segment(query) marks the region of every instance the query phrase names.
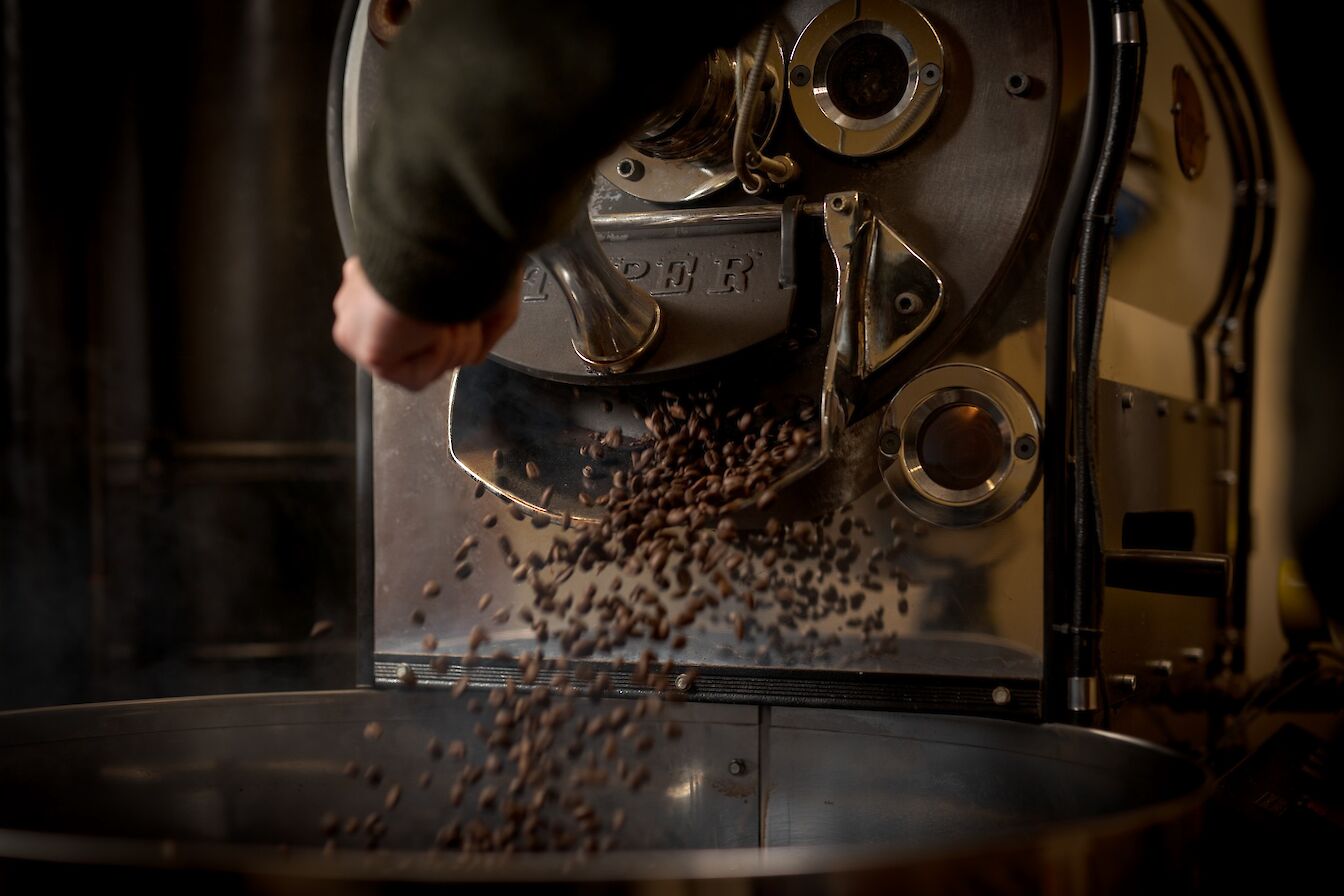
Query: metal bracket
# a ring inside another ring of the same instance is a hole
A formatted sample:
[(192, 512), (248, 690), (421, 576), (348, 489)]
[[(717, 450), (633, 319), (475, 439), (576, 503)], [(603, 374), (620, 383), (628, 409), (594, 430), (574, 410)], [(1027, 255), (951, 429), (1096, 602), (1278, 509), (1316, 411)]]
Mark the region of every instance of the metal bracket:
[(823, 207), (824, 229), (838, 268), (837, 309), (826, 365), (822, 405), (841, 425), (850, 423), (858, 405), (858, 386), (889, 363), (930, 327), (944, 309), (945, 293), (942, 277), (898, 233), (882, 220), (870, 196), (853, 191), (827, 195)]

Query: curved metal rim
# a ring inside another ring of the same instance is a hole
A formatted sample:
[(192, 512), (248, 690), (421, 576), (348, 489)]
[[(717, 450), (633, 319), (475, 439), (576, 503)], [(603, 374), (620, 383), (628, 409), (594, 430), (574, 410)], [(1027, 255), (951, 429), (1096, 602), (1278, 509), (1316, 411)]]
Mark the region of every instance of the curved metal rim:
[(611, 360), (594, 357), (586, 353), (577, 340), (570, 340), (574, 350), (581, 360), (599, 374), (612, 375), (625, 373), (637, 367), (660, 343), (665, 331), (665, 320), (661, 307), (655, 303), (653, 322), (645, 338), (631, 351), (624, 356)]
[[(813, 18), (804, 28), (793, 49), (787, 70), (805, 66), (810, 77), (803, 85), (790, 80), (788, 90), (797, 118), (808, 136), (824, 148), (853, 158), (874, 155), (896, 148), (914, 136), (932, 116), (942, 92), (943, 78), (932, 84), (920, 77), (920, 71), (931, 63), (944, 69), (943, 47), (932, 25), (919, 11), (900, 0), (868, 0), (864, 4), (836, 3)], [(863, 22), (878, 23), (878, 32), (905, 37), (900, 43), (911, 70), (906, 92), (893, 110), (875, 121), (846, 125), (851, 119), (841, 114), (828, 97), (824, 72), (818, 72), (818, 64), (828, 61), (837, 35)]]
[[(1012, 835), (938, 850), (904, 849), (895, 844), (613, 852), (593, 857), (552, 853), (470, 857), (412, 851), (369, 853), (348, 850), (329, 857), (316, 848), (294, 848), (284, 855), (273, 846), (177, 841), (149, 840), (0, 829), (0, 868), (6, 860), (99, 866), (138, 867), (159, 871), (208, 870), (257, 877), (383, 881), (455, 881), (489, 883), (571, 883), (624, 880), (634, 883), (669, 880), (724, 881), (747, 878), (857, 874), (867, 876), (883, 871), (1006, 854), (1039, 852), (1042, 834), (1057, 845), (1064, 841), (1088, 842), (1159, 824), (1197, 823), (1199, 807), (1213, 791), (1210, 775), (1173, 751), (1129, 736), (1065, 725), (1043, 725), (1038, 728), (1077, 740), (1104, 740), (1178, 761), (1200, 779), (1186, 793), (1157, 803), (1094, 818), (1027, 826)], [(178, 707), (320, 698), (371, 701), (389, 697), (371, 689), (205, 696), (39, 708), (0, 713), (0, 727), (8, 720), (60, 715), (76, 717), (116, 708), (138, 710), (137, 723), (150, 716), (142, 711), (163, 706)], [(966, 717), (978, 725), (1021, 726), (1025, 723)], [(959, 717), (932, 716), (944, 723)]]
[(354, 229), (346, 170), (344, 122), (345, 82), (354, 24), (361, 0), (344, 0), (336, 31), (328, 77), (326, 104), (326, 140), (329, 184), (335, 217), (342, 246), (347, 255), (355, 253)]
[[(880, 473), (897, 500), (911, 513), (933, 524), (949, 528), (967, 528), (1000, 520), (1022, 505), (1032, 493), (1041, 475), (1040, 448), (1028, 459), (1017, 457), (1012, 448), (1017, 439), (1028, 435), (1041, 445), (1041, 419), (1029, 396), (1007, 376), (989, 368), (972, 364), (947, 364), (927, 369), (913, 378), (897, 392), (884, 413), (881, 432), (898, 434), (901, 448), (893, 455), (881, 455), (886, 463)], [(942, 488), (928, 480), (910, 446), (917, 437), (921, 421), (938, 408), (967, 401), (990, 412), (996, 419), (1005, 421), (1009, 435), (1003, 462), (993, 481), (975, 489), (959, 491)]]

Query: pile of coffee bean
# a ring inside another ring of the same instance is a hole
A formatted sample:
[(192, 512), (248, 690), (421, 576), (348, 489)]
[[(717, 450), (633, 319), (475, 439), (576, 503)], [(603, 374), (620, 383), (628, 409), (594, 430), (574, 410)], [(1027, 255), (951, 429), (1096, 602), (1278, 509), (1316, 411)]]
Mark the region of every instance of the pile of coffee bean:
[[(481, 531), (495, 530), (495, 553), (530, 596), (520, 608), (487, 592), (476, 599), (485, 621), (471, 629), (464, 653), (440, 653), (430, 665), (441, 674), (459, 664), (467, 669), (450, 689), (475, 717), (471, 741), (429, 742), (418, 788), (431, 790), (446, 756), (456, 771), (445, 779), (444, 818), (433, 845), (463, 852), (611, 849), (625, 822), (625, 810), (603, 811), (620, 791), (636, 792), (651, 778), (646, 758), (656, 744), (649, 727), (666, 700), (684, 699), (697, 669), (686, 667), (679, 688), (671, 685), (679, 658), (713, 630), (732, 630), (732, 639), (719, 647), (726, 657), (769, 665), (852, 663), (895, 651), (894, 635), (886, 632), (883, 606), (867, 597), (883, 588), (878, 576), (908, 587), (896, 563), (902, 541), (895, 524), (886, 545), (864, 549), (876, 533), (847, 507), (816, 520), (782, 520), (769, 514), (778, 500), (773, 484), (818, 444), (816, 407), (810, 402), (739, 404), (714, 389), (682, 395), (664, 391), (643, 407), (641, 435), (631, 438), (616, 428), (592, 433), (579, 447), (578, 504), (595, 509), (596, 521), (577, 522), (564, 514), (547, 550), (520, 555), (497, 513), (482, 514)], [(351, 762), (345, 772), (384, 793), (383, 809), (361, 818), (326, 815), (321, 822), (330, 850), (345, 842), (377, 848), (387, 834), (388, 818), (401, 800), (402, 782), (384, 783), (380, 765)], [(476, 536), (468, 536), (453, 554), (454, 575), (465, 581), (491, 555)], [(504, 647), (490, 651), (492, 630), (526, 624), (536, 645), (515, 656)], [(471, 682), (472, 671), (485, 659), (517, 669), (485, 694)], [(622, 669), (645, 697), (599, 703)], [(546, 470), (535, 460), (518, 458), (529, 479), (545, 483)], [(417, 684), (413, 670), (402, 665), (397, 676), (405, 686)], [(667, 721), (660, 730), (669, 740), (681, 736), (679, 724)], [(444, 589), (432, 580), (421, 591), (427, 601)], [(434, 653), (439, 639), (427, 633), (420, 646)], [(749, 530), (738, 525), (742, 515), (764, 521)], [(522, 510), (506, 501), (509, 517), (525, 520)], [(545, 486), (541, 505), (549, 506), (555, 487)], [(365, 736), (377, 742), (382, 729), (370, 727)], [(417, 608), (411, 621), (423, 625), (426, 614)], [(510, 460), (500, 448), (496, 464)]]

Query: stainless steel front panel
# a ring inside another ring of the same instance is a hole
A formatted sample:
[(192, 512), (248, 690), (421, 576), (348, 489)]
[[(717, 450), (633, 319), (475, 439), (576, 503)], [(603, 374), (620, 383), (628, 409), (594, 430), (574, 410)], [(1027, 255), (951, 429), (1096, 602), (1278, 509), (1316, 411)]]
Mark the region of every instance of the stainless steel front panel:
[[(766, 654), (752, 638), (740, 644), (724, 616), (691, 633), (676, 662), (716, 665), (750, 674), (796, 668), (969, 678), (983, 682), (962, 708), (1018, 714), (1039, 714), (1039, 686), (1044, 638), (1043, 500), (1039, 490), (1017, 512), (994, 524), (962, 532), (940, 531), (892, 506), (877, 475), (876, 411), (910, 374), (937, 360), (963, 360), (988, 365), (1012, 378), (1043, 412), (1045, 269), (1063, 183), (1070, 168), (1085, 72), (1076, 53), (1061, 51), (1061, 42), (1086, 43), (1086, 23), (1075, 8), (1061, 17), (1042, 5), (930, 3), (919, 6), (947, 47), (942, 104), (916, 140), (876, 162), (842, 159), (814, 146), (786, 109), (770, 150), (794, 152), (805, 173), (789, 190), (815, 199), (833, 190), (860, 189), (877, 197), (885, 220), (935, 267), (947, 287), (945, 311), (868, 395), (870, 410), (842, 439), (843, 479), (813, 483), (815, 509), (851, 507), (864, 555), (879, 553), (875, 590), (830, 577), (843, 592), (862, 592), (866, 608), (883, 608), (885, 627), (881, 645), (863, 644), (836, 619), (817, 626), (819, 637), (838, 636), (839, 649)], [(516, 616), (529, 597), (499, 560), (495, 540), (506, 533), (519, 557), (534, 549), (544, 555), (554, 533), (509, 518), (492, 496), (472, 500), (474, 483), (451, 462), (448, 443), (449, 385), (443, 382), (416, 396), (378, 383), (374, 392), (374, 456), (376, 653), (385, 672), (403, 658), (430, 659), (420, 642), (427, 631), (437, 636), (439, 653), (462, 654), (467, 633), (481, 620), (476, 599), (490, 591), (494, 607), (512, 607), (514, 623), (492, 634), (492, 648), (523, 649), (532, 635)], [(724, 372), (739, 386), (765, 388), (779, 378), (773, 368), (787, 364), (820, 372), (835, 302), (835, 268), (823, 246), (796, 259), (811, 270), (812, 291), (794, 301), (820, 305), (821, 343), (790, 360), (768, 359)], [(346, 75), (347, 160), (353, 160), (371, 118), (370, 97), (378, 81), (381, 51), (357, 27)], [(592, 203), (595, 215), (644, 210), (649, 206), (600, 181)], [(472, 534), (483, 544), (470, 579), (455, 580), (452, 552)], [(826, 4), (801, 2), (785, 5), (787, 27), (799, 30)], [(506, 389), (490, 394), (498, 413), (520, 421), (537, 416), (530, 407), (508, 405)], [(1028, 97), (1005, 91), (1004, 78), (1015, 71), (1029, 74), (1036, 88)], [(989, 702), (991, 688), (1007, 682), (1022, 697), (1008, 708)], [(421, 588), (430, 578), (443, 584), (442, 596), (426, 602)], [(674, 232), (661, 234), (670, 252), (681, 251)], [(480, 528), (487, 512), (499, 518), (495, 529)], [(715, 203), (738, 204), (731, 189)], [(427, 614), (423, 626), (411, 620), (416, 608)], [(621, 241), (606, 243), (609, 253), (620, 255)], [(844, 701), (844, 688), (833, 688), (831, 698)], [(583, 589), (578, 573), (567, 587)], [(569, 351), (567, 333), (556, 349)], [(762, 627), (772, 619), (758, 610)]]

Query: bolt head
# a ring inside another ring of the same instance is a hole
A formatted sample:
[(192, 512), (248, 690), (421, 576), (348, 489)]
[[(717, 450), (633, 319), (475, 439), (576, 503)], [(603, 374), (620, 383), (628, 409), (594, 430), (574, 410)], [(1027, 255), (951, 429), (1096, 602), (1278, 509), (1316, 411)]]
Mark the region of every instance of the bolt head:
[(644, 165), (637, 159), (626, 158), (621, 160), (617, 164), (616, 169), (617, 175), (624, 179), (634, 181), (639, 180), (644, 175)]
[(907, 291), (899, 294), (896, 298), (895, 302), (898, 313), (905, 315), (915, 314), (922, 310), (924, 305), (922, 298), (918, 295), (912, 292)]
[(686, 691), (689, 689), (691, 682), (690, 676), (686, 673), (681, 673), (676, 678), (674, 684), (677, 689), (682, 691)]
[(901, 444), (900, 434), (894, 430), (884, 430), (879, 437), (879, 449), (884, 455), (893, 456), (900, 452)]
[(1007, 705), (1011, 700), (1011, 692), (1007, 687), (1001, 686), (996, 686), (992, 691), (991, 696), (995, 705), (1000, 706)]
[(734, 759), (730, 761), (728, 768), (729, 773), (734, 776), (740, 776), (746, 773), (746, 763), (742, 760), (738, 759)]
[(805, 65), (795, 65), (790, 72), (790, 82), (796, 86), (804, 86), (810, 81), (811, 75), (810, 71)]

